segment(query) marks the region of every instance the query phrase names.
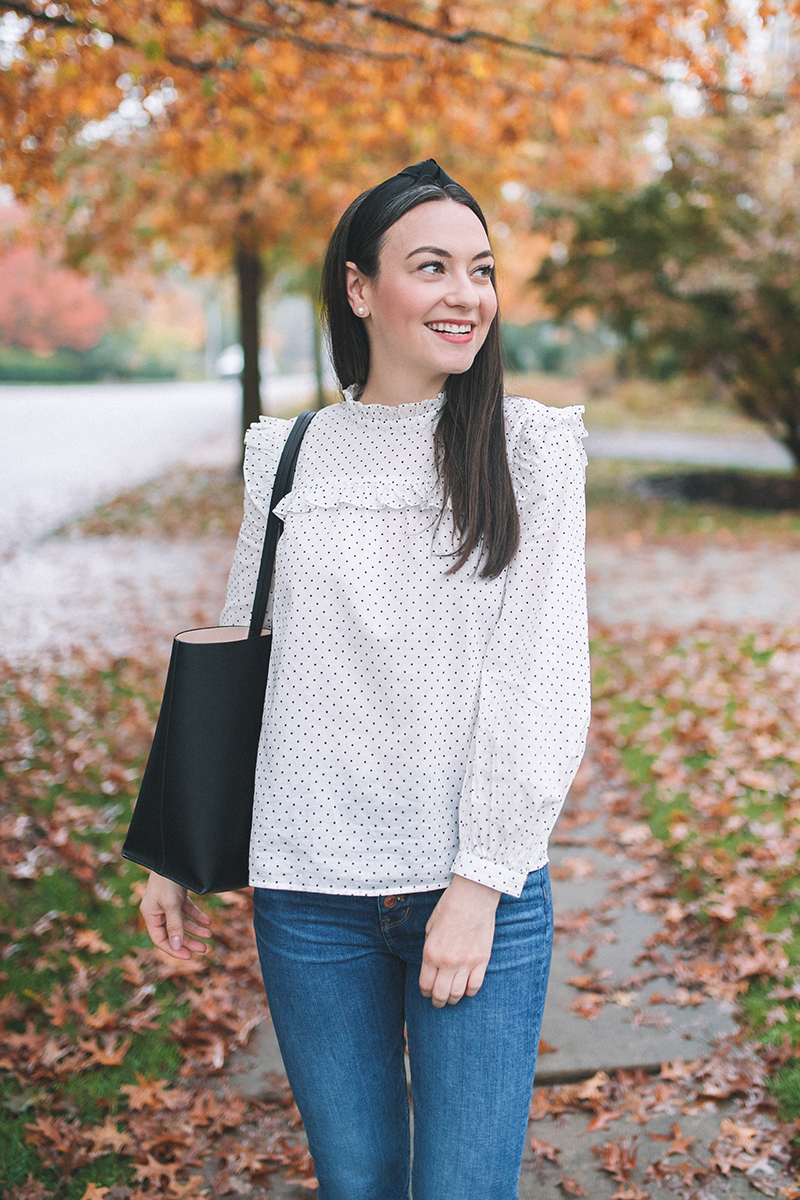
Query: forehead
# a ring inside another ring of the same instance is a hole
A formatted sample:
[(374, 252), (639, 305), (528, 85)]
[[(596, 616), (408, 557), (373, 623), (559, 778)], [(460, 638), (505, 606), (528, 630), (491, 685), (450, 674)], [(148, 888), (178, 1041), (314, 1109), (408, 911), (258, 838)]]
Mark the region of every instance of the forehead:
[(470, 257), (489, 247), (488, 237), (478, 217), (466, 206), (450, 199), (431, 201), (419, 205), (409, 211), (389, 228), (384, 239), (383, 250), (403, 257), (418, 247), (435, 247), (447, 251), (453, 255), (467, 253)]

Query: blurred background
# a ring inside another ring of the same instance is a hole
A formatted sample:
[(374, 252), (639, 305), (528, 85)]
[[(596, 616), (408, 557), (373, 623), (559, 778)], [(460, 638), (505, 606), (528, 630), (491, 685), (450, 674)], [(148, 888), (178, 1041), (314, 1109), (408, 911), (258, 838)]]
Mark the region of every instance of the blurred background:
[(263, 1004), (245, 891), (211, 899), (217, 943), (207, 962), (182, 964), (151, 952), (136, 913), (143, 873), (119, 855), (154, 729), (172, 635), (218, 621), (242, 510), (242, 432), (262, 415), (283, 417), (339, 401), (319, 318), (319, 265), (334, 222), (359, 192), (422, 158), (434, 157), (483, 204), (497, 258), (507, 387), (551, 406), (584, 405), (587, 430), (587, 567), (596, 701), (588, 755), (552, 841), (559, 929), (521, 1199), (662, 1200), (764, 1195), (799, 1200), (800, 1046), (800, 282), (800, 0), (285, 0), (0, 0), (0, 1068), (0, 1191), (4, 1200), (191, 1200), (224, 1195), (300, 1200), (317, 1182)]

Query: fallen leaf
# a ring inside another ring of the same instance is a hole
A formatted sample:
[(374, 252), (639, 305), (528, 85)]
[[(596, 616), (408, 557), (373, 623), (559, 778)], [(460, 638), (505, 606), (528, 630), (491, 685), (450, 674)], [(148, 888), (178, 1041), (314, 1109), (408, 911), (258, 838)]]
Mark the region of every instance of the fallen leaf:
[(532, 1136), (530, 1142), (531, 1149), (538, 1158), (542, 1158), (553, 1163), (557, 1163), (558, 1156), (561, 1152), (559, 1148), (556, 1148), (544, 1141)]
[(590, 1121), (588, 1125), (588, 1131), (593, 1132), (604, 1129), (609, 1123), (622, 1117), (624, 1114), (624, 1109), (610, 1110), (605, 1110), (601, 1109)]
[(690, 1153), (690, 1147), (698, 1139), (694, 1137), (683, 1137), (682, 1132), (678, 1123), (675, 1122), (670, 1125), (670, 1132), (667, 1134), (660, 1134), (648, 1133), (649, 1138), (654, 1141), (664, 1141), (670, 1143), (665, 1154), (686, 1154)]
[(588, 961), (596, 954), (596, 947), (592, 945), (582, 952), (574, 950), (569, 950), (569, 958), (578, 966), (585, 966)]
[(4, 1190), (3, 1195), (3, 1200), (49, 1200), (54, 1194), (50, 1191), (45, 1189), (44, 1185), (39, 1181), (34, 1179), (30, 1173), (24, 1183), (13, 1190)]
[(585, 993), (578, 996), (567, 1005), (567, 1009), (572, 1012), (578, 1017), (589, 1020), (594, 1020), (599, 1016), (607, 997), (594, 993)]
[(602, 1160), (602, 1169), (610, 1174), (615, 1181), (628, 1184), (630, 1172), (635, 1169), (637, 1156), (637, 1137), (629, 1135), (624, 1135), (619, 1138), (609, 1141), (598, 1147), (592, 1147), (592, 1153)]
[(600, 1098), (603, 1088), (610, 1082), (609, 1077), (604, 1071), (600, 1071), (581, 1084), (574, 1085), (576, 1097), (583, 1100), (592, 1101)]
[(580, 1184), (576, 1179), (562, 1174), (558, 1182), (558, 1186), (568, 1195), (580, 1197), (588, 1197), (589, 1193)]
[(690, 1079), (701, 1064), (701, 1059), (698, 1058), (688, 1063), (681, 1059), (677, 1059), (670, 1063), (665, 1063), (661, 1065), (660, 1078), (667, 1080), (683, 1080)]
[(120, 1131), (117, 1126), (117, 1122), (112, 1117), (108, 1117), (102, 1125), (83, 1127), (83, 1135), (91, 1145), (95, 1154), (100, 1154), (108, 1152), (120, 1153), (133, 1147), (134, 1142), (129, 1130)]
[(118, 1035), (109, 1032), (100, 1038), (78, 1039), (78, 1046), (89, 1056), (88, 1061), (90, 1065), (107, 1066), (116, 1066), (122, 1063), (133, 1042), (133, 1038), (118, 1039)]
[(117, 1027), (119, 1023), (119, 1016), (112, 1011), (104, 1000), (94, 1014), (87, 1014), (83, 1019), (83, 1023), (92, 1029), (112, 1029)]
[(74, 938), (74, 944), (79, 949), (85, 949), (92, 953), (107, 953), (111, 951), (111, 947), (102, 937), (97, 931), (86, 929), (75, 931)]
[(138, 1182), (147, 1183), (149, 1188), (152, 1184), (153, 1192), (160, 1190), (163, 1182), (170, 1189), (175, 1182), (175, 1175), (184, 1168), (181, 1163), (161, 1163), (149, 1152), (144, 1163), (138, 1162), (134, 1163), (134, 1172)]
[(726, 1117), (721, 1121), (720, 1130), (720, 1136), (731, 1141), (748, 1152), (759, 1139), (760, 1135), (758, 1130), (751, 1127), (738, 1125), (731, 1119)]

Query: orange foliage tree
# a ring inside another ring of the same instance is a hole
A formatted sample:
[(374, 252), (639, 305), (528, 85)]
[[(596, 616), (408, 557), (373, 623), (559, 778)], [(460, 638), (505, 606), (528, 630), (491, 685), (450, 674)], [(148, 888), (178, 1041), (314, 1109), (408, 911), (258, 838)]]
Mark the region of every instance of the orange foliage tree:
[(316, 260), (331, 222), (354, 192), (416, 158), (433, 155), (480, 194), (499, 221), (528, 218), (524, 203), (499, 200), (503, 180), (539, 188), (590, 178), (608, 186), (629, 181), (637, 168), (630, 140), (620, 135), (664, 82), (664, 63), (680, 63), (683, 75), (717, 99), (724, 96), (730, 55), (746, 36), (733, 0), (708, 0), (701, 15), (695, 0), (630, 0), (624, 5), (602, 5), (590, 0), (516, 0), (501, 6), (482, 0), (386, 0), (381, 7), (350, 0), (295, 0), (279, 6), (267, 0), (52, 0), (0, 2), (6, 34), (0, 104), (3, 137), (0, 177), (17, 195), (64, 221), (73, 262), (117, 264), (168, 247), (195, 271), (236, 265), (241, 301), (245, 425), (259, 414), (258, 303), (263, 266), (287, 254), (300, 263)]

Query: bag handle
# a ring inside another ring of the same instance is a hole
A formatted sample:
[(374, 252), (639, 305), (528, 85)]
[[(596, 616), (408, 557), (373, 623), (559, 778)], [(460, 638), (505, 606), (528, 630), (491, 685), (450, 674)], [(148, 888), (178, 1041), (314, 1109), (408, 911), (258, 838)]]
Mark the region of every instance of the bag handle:
[(274, 508), (291, 489), (300, 448), (305, 433), (315, 413), (307, 409), (296, 418), (286, 441), (277, 469), (269, 506), (269, 511), (249, 629), (248, 638), (260, 637), (262, 633), (273, 572), (277, 542), (284, 523), (274, 514)]

